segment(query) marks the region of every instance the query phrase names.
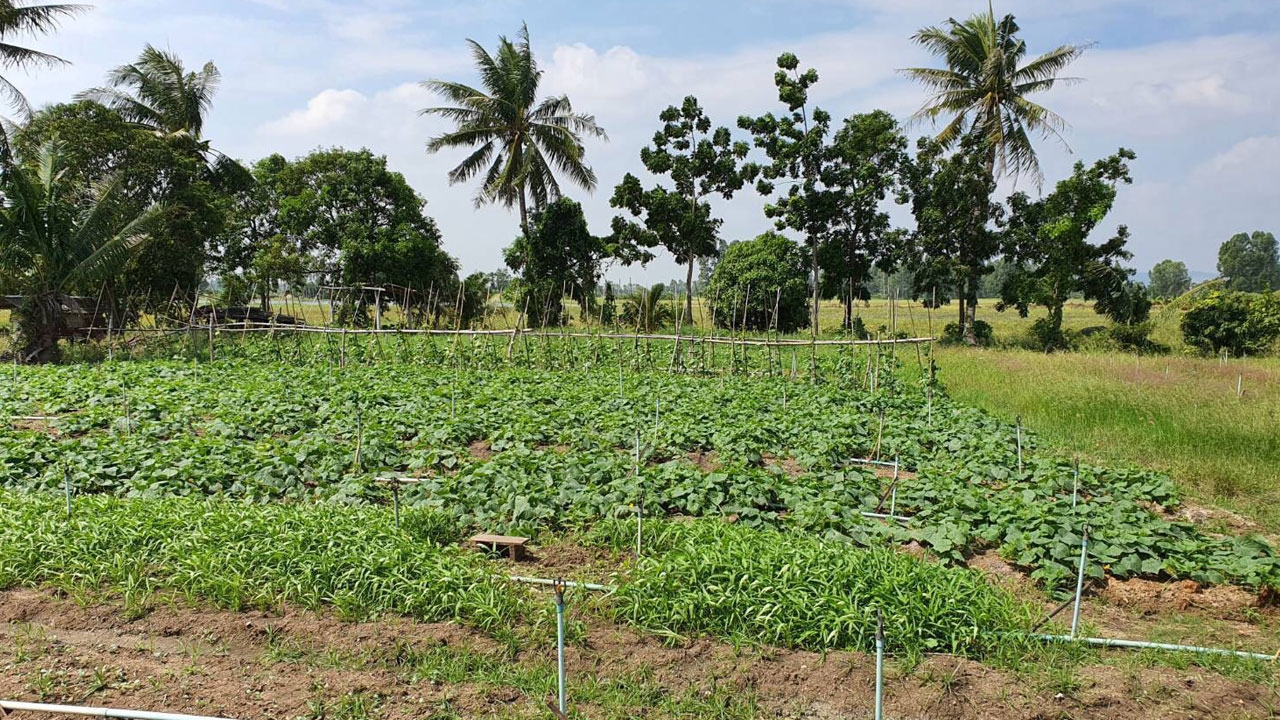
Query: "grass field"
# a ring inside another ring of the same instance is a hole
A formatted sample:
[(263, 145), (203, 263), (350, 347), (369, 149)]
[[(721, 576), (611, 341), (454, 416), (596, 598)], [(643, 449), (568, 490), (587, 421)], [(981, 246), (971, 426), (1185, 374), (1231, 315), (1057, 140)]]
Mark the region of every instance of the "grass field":
[[(1047, 355), (1023, 350), (978, 350), (943, 347), (936, 352), (944, 383), (955, 398), (1010, 419), (1020, 415), (1025, 425), (1054, 446), (1105, 463), (1131, 463), (1166, 471), (1193, 497), (1232, 509), (1259, 521), (1273, 532), (1280, 528), (1280, 360), (1272, 358), (1228, 361), (1180, 356), (1142, 357), (1115, 353)], [(1243, 392), (1237, 397), (1238, 381)]]

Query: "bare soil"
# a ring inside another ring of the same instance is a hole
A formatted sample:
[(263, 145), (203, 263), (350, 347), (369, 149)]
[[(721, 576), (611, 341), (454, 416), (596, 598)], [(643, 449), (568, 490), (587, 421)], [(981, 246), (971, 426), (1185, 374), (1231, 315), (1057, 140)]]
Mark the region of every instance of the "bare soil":
[[(317, 717), (322, 699), (331, 713), (343, 694), (360, 693), (375, 699), (371, 718), (426, 718), (449, 707), (461, 717), (517, 716), (544, 717), (546, 697), (529, 697), (514, 688), (484, 680), (450, 683), (419, 678), (392, 663), (345, 664), (334, 657), (386, 657), (397, 646), (465, 649), (498, 657), (503, 650), (491, 639), (454, 623), (421, 624), (398, 617), (350, 624), (325, 614), (290, 609), (280, 614), (220, 611), (175, 604), (161, 606), (140, 619), (126, 619), (117, 604), (80, 605), (49, 590), (21, 590), (0, 593), (0, 697), (264, 719)], [(1266, 718), (1280, 699), (1269, 687), (1228, 679), (1202, 669), (1085, 667), (1073, 684), (1062, 688), (1037, 675), (1020, 674), (949, 656), (932, 656), (910, 670), (890, 660), (887, 676), (886, 714), (894, 719), (1203, 718)], [(703, 637), (673, 646), (625, 627), (590, 620), (584, 640), (569, 649), (570, 684), (590, 673), (600, 680), (646, 677), (669, 694), (725, 688), (757, 697), (757, 718), (869, 718), (875, 670), (872, 657), (856, 653), (815, 653), (736, 648)], [(583, 717), (650, 717), (647, 708), (610, 708), (577, 706)], [(554, 659), (549, 646), (520, 652), (513, 664), (546, 666)], [(309, 661), (283, 661), (272, 651), (282, 645), (309, 648)]]

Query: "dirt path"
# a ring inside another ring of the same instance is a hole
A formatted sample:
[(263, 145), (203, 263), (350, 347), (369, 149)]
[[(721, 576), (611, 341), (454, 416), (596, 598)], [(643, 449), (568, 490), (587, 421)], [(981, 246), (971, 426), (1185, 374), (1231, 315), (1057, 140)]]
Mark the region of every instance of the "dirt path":
[[(240, 718), (361, 720), (365, 718), (550, 717), (542, 707), (554, 691), (551, 648), (525, 649), (513, 657), (495, 640), (454, 624), (421, 624), (399, 618), (353, 623), (306, 611), (238, 613), (167, 604), (136, 620), (125, 619), (118, 605), (81, 605), (45, 589), (0, 592), (0, 697), (219, 715)], [(741, 649), (702, 638), (673, 647), (632, 630), (593, 621), (567, 658), (576, 708), (589, 718), (670, 716), (668, 702), (725, 703), (724, 717), (869, 718), (875, 669), (871, 657), (855, 653), (815, 653)], [(887, 716), (895, 719), (1186, 718), (1268, 718), (1280, 702), (1280, 696), (1266, 686), (1233, 680), (1199, 668), (1087, 666), (1069, 677), (1048, 672), (1016, 673), (957, 658), (935, 656), (910, 669), (891, 661), (887, 681)]]

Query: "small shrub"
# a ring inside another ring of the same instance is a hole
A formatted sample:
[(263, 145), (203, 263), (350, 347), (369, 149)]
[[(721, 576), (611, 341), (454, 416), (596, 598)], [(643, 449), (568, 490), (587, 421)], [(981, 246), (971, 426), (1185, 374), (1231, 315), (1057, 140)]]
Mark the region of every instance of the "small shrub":
[(1132, 324), (1114, 324), (1108, 328), (1106, 335), (1120, 349), (1137, 352), (1157, 354), (1167, 352), (1168, 347), (1152, 341), (1149, 337), (1154, 328), (1154, 324), (1150, 321)]
[(853, 338), (860, 340), (864, 340), (869, 339), (870, 335), (862, 318), (859, 316), (852, 319), (849, 330)]
[[(980, 346), (989, 346), (993, 340), (993, 327), (984, 320), (974, 320), (973, 325), (973, 330), (976, 343)], [(948, 323), (943, 330), (943, 341), (949, 343), (962, 343), (964, 339), (958, 323)]]

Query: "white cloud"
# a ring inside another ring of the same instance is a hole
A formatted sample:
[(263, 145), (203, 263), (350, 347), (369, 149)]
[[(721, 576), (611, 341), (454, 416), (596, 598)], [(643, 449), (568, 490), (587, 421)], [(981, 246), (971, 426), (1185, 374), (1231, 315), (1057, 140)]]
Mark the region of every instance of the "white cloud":
[(300, 135), (325, 131), (344, 121), (357, 117), (368, 105), (368, 99), (361, 93), (355, 90), (326, 89), (309, 100), (305, 109), (292, 112), (280, 119), (266, 124), (263, 129), (266, 133), (274, 135)]
[(1271, 69), (1280, 63), (1280, 42), (1275, 36), (1253, 35), (1231, 35), (1157, 44), (1120, 50), (1095, 49), (1086, 53), (1072, 68), (1072, 73), (1087, 79), (1084, 83), (1055, 92), (1063, 114), (1073, 119), (1077, 127), (1104, 131), (1125, 138), (1177, 135), (1220, 124), (1225, 120), (1245, 115), (1268, 112), (1280, 96), (1280, 80)]

